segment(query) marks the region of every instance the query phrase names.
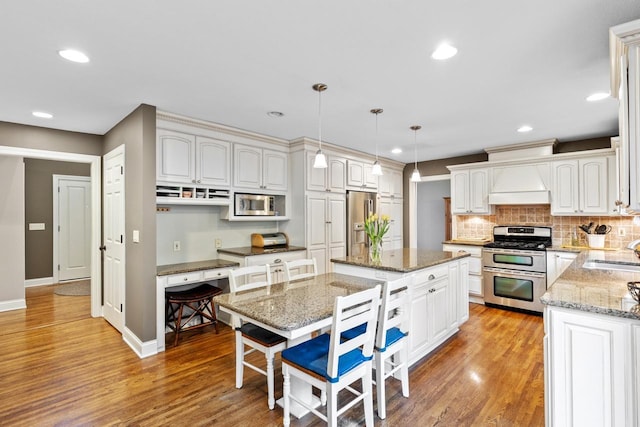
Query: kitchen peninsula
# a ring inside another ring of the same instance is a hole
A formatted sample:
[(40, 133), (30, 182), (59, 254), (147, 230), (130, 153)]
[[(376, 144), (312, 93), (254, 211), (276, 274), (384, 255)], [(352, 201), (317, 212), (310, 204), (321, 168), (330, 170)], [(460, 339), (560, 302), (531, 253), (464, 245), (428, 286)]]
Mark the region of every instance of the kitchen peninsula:
[(588, 425), (637, 426), (639, 421), (638, 404), (640, 397), (640, 305), (627, 294), (627, 282), (640, 281), (640, 262), (629, 249), (616, 251), (584, 250), (575, 259), (540, 299), (544, 305), (545, 399), (547, 425)]
[(428, 354), (459, 330), (459, 326), (469, 319), (468, 307), (469, 253), (457, 253), (405, 248), (384, 251), (380, 262), (370, 261), (367, 256), (351, 256), (331, 259), (334, 272), (370, 279), (393, 280), (403, 277), (412, 276), (409, 334), (409, 363), (413, 364)]

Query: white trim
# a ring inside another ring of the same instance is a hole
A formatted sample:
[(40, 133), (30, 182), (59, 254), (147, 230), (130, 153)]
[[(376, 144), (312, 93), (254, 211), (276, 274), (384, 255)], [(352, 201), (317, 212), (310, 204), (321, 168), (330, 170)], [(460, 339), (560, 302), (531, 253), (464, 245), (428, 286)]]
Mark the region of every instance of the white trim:
[(0, 301), (0, 312), (16, 310), (21, 309), (25, 309), (26, 307), (26, 299), (18, 299), (14, 300)]
[(58, 282), (54, 281), (54, 278), (52, 277), (46, 277), (42, 278), (38, 278), (25, 280), (24, 286), (27, 287), (35, 287), (40, 286), (51, 285)]
[[(408, 206), (409, 214), (409, 248), (417, 248), (417, 186), (418, 182), (409, 182), (409, 208)], [(446, 180), (450, 180), (450, 174), (441, 174), (439, 175), (421, 176), (421, 182), (433, 182)], [(454, 229), (455, 225), (453, 225)]]
[(91, 182), (91, 177), (70, 175), (54, 174), (52, 175), (53, 207), (53, 219), (52, 223), (53, 243), (53, 283), (59, 283), (59, 272), (58, 268), (59, 260), (59, 234), (57, 230), (59, 226), (59, 199), (60, 195), (58, 190), (60, 180), (71, 180)]
[(82, 163), (88, 163), (91, 165), (92, 217), (92, 228), (91, 247), (93, 248), (91, 262), (91, 313), (92, 317), (101, 317), (101, 290), (102, 286), (101, 271), (101, 254), (99, 250), (101, 239), (101, 156), (33, 149), (8, 146), (0, 146), (0, 155), (9, 156), (19, 156), (25, 158), (41, 159), (63, 161)]
[(137, 354), (139, 358), (144, 358), (158, 354), (157, 345), (157, 341), (153, 340), (145, 342), (143, 342), (130, 330), (125, 326), (122, 336), (125, 343)]

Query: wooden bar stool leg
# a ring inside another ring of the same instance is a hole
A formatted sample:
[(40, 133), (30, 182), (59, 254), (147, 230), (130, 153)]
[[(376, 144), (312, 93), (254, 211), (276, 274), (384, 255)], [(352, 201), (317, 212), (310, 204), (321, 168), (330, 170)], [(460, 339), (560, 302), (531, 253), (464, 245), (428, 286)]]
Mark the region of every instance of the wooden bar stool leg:
[(179, 334), (179, 332), (181, 328), (181, 323), (183, 311), (184, 304), (180, 302), (179, 306), (178, 315), (176, 321), (175, 338), (174, 342), (174, 346), (177, 346), (178, 342)]

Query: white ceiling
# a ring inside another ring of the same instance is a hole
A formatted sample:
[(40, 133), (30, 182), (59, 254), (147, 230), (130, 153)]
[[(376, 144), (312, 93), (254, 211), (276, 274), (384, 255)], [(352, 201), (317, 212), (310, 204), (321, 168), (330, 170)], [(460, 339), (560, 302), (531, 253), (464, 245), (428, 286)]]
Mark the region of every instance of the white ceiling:
[[(329, 86), (322, 96), (322, 140), (375, 154), (375, 116), (368, 111), (379, 106), (379, 155), (405, 162), (414, 162), (414, 136), (409, 127), (417, 123), (424, 127), (417, 135), (419, 161), (481, 152), (483, 148), (553, 138), (564, 141), (617, 134), (617, 100), (611, 99), (589, 104), (584, 98), (595, 91), (609, 91), (608, 27), (640, 18), (640, 0), (435, 1), (415, 0), (188, 0), (120, 0), (98, 1), (3, 0), (0, 9), (1, 64), (0, 69), (0, 120), (103, 135), (138, 105), (145, 102), (163, 110), (287, 139), (318, 136), (318, 96), (311, 86), (320, 81)], [(437, 45), (445, 39), (458, 48), (458, 55), (443, 63), (429, 57)], [(79, 48), (92, 58), (89, 64), (73, 64), (57, 56), (58, 49)], [(54, 113), (53, 120), (32, 118), (33, 109)], [(524, 135), (515, 131), (523, 123), (535, 129)], [(283, 111), (283, 118), (268, 117), (267, 111)], [(405, 151), (397, 157), (389, 151), (398, 146)]]

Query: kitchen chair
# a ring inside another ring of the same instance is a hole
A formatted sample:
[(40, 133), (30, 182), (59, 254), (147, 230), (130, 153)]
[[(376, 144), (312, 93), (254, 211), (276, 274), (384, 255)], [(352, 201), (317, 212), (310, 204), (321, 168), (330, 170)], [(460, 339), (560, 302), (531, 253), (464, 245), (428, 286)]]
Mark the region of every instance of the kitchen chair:
[[(268, 403), (269, 409), (273, 409), (275, 405), (274, 390), (274, 362), (275, 354), (285, 349), (287, 344), (286, 338), (251, 323), (241, 324), (240, 320), (234, 317), (232, 322), (235, 329), (236, 343), (236, 388), (241, 388), (243, 384), (244, 365), (266, 376), (268, 389)], [(230, 290), (232, 293), (250, 290), (271, 285), (270, 267), (268, 265), (246, 267), (230, 270), (229, 275)], [(266, 371), (246, 361), (244, 357), (256, 350), (264, 353), (266, 360)], [(265, 275), (267, 280), (250, 282), (252, 275)], [(245, 352), (245, 346), (251, 347)]]
[[(331, 334), (323, 334), (283, 351), (281, 356), (282, 360), (284, 405), (283, 423), (285, 427), (290, 425), (290, 406), (292, 399), (309, 410), (332, 426), (337, 426), (338, 416), (359, 402), (363, 400), (366, 425), (373, 427), (372, 369), (373, 346), (380, 296), (380, 285), (373, 288), (347, 296), (335, 297)], [(296, 396), (292, 394), (290, 380), (291, 375), (325, 392), (328, 397), (325, 415)], [(363, 333), (347, 340), (340, 340), (341, 333), (361, 324), (365, 324)], [(338, 393), (345, 388), (356, 397), (338, 409)], [(362, 383), (362, 393), (349, 386), (359, 379)]]
[[(382, 300), (378, 317), (374, 351), (375, 379), (377, 395), (378, 416), (382, 419), (386, 419), (386, 379), (390, 377), (399, 371), (403, 397), (409, 397), (408, 364), (408, 345), (407, 341), (409, 317), (408, 313), (409, 291), (415, 276), (410, 276), (391, 281), (385, 282), (382, 292)], [(365, 325), (360, 325), (342, 333), (342, 339), (348, 339), (363, 332)]]
[[(218, 333), (218, 325), (213, 301), (213, 297), (222, 293), (222, 289), (211, 285), (207, 283), (203, 283), (198, 286), (186, 289), (182, 288), (174, 289), (169, 288), (165, 290), (166, 306), (167, 310), (166, 317), (166, 324), (175, 332), (174, 346), (177, 346), (180, 332), (207, 326), (213, 324), (215, 328), (216, 333)], [(191, 314), (185, 319), (183, 319), (184, 310), (185, 306), (192, 310)], [(197, 315), (200, 319), (200, 323), (188, 325)], [(207, 318), (208, 322), (203, 319)]]
[[(285, 280), (289, 281), (306, 278), (313, 277), (317, 276), (317, 266), (315, 258), (309, 259), (304, 259), (289, 261), (284, 261), (285, 271)], [(307, 271), (296, 274), (293, 274), (295, 270), (301, 271), (302, 268)]]

